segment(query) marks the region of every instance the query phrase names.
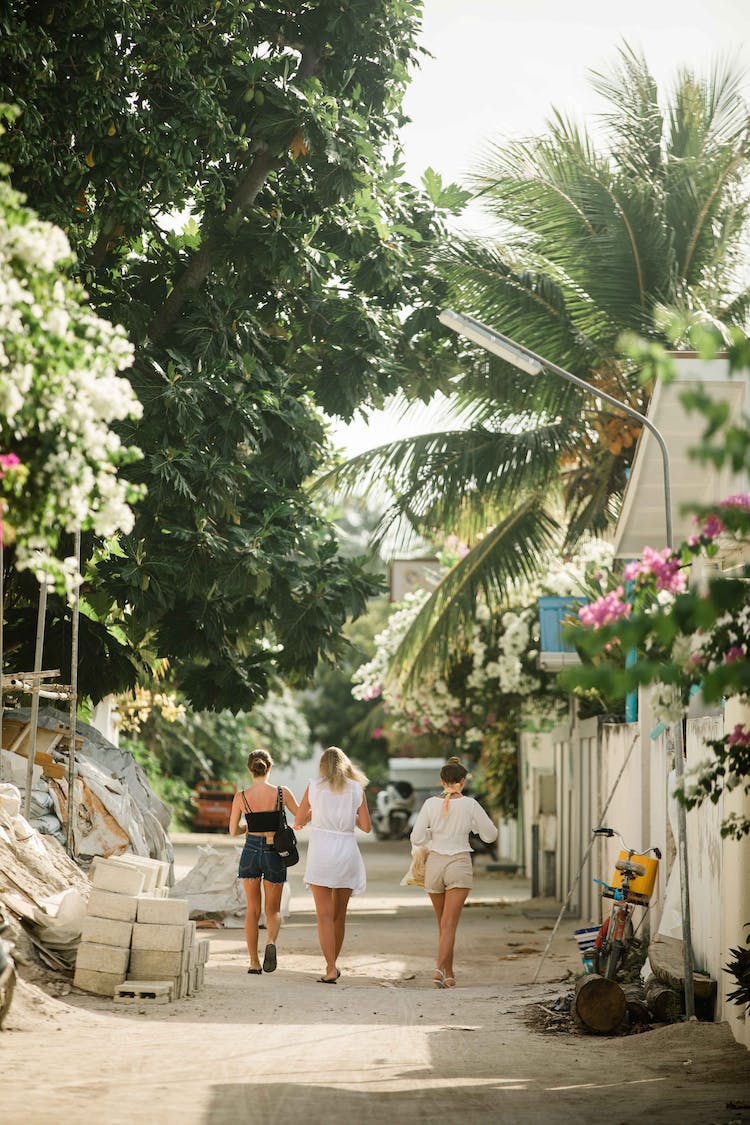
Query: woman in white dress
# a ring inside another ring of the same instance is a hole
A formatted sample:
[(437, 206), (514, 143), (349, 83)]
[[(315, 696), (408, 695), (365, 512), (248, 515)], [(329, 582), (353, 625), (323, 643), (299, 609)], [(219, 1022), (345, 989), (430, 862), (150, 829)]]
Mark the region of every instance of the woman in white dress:
[(417, 817), (410, 837), (413, 848), (425, 846), (429, 849), (425, 865), (425, 886), (436, 914), (439, 935), (436, 963), (433, 979), (438, 989), (455, 987), (453, 960), (456, 932), (463, 906), (473, 882), (469, 834), (476, 833), (487, 843), (492, 843), (498, 836), (497, 828), (475, 799), (462, 795), (468, 772), (457, 757), (451, 757), (439, 773), (443, 788), (442, 797), (435, 796), (427, 799)]
[(300, 829), (310, 822), (310, 835), (304, 879), (312, 891), (316, 910), (319, 942), (326, 966), (324, 975), (317, 979), (322, 983), (335, 984), (341, 975), (337, 963), (344, 941), (347, 909), (351, 894), (360, 894), (365, 890), (366, 878), (364, 863), (355, 838), (355, 825), (367, 833), (372, 828), (364, 790), (368, 780), (339, 748), (329, 746), (321, 757), (319, 778), (310, 782), (300, 803), (294, 829)]

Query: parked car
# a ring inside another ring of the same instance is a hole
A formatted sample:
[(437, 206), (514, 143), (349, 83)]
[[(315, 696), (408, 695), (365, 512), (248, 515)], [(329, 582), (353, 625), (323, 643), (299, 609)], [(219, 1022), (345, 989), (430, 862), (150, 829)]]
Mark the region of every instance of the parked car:
[(195, 787), (191, 800), (195, 810), (191, 826), (198, 831), (228, 831), (232, 802), (237, 787), (232, 782), (215, 780), (200, 781)]

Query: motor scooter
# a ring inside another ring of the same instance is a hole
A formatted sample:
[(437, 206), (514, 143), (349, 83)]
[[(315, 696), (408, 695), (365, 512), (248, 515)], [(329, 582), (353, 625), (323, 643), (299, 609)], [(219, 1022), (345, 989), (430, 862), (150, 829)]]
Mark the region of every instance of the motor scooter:
[(371, 817), (374, 834), (378, 840), (399, 840), (408, 837), (412, 827), (415, 798), (414, 788), (408, 781), (389, 782), (377, 795), (376, 804)]

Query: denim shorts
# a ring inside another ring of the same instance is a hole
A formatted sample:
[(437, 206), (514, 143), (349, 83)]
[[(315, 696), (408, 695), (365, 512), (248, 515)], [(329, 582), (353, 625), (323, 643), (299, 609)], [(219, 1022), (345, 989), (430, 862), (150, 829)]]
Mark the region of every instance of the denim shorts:
[(278, 853), (267, 842), (264, 836), (247, 834), (239, 863), (238, 878), (245, 879), (258, 879), (262, 877), (269, 883), (282, 884), (287, 881), (287, 874), (286, 867)]

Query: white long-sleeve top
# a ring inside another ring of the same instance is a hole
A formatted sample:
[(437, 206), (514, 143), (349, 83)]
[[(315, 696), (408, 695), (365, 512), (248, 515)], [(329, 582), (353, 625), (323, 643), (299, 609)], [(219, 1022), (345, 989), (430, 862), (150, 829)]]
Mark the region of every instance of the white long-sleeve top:
[(498, 835), (497, 827), (474, 798), (463, 796), (450, 800), (448, 815), (443, 816), (443, 798), (435, 796), (427, 799), (420, 810), (411, 833), (410, 839), (413, 846), (428, 846), (430, 850), (443, 855), (452, 855), (472, 851), (469, 841), (469, 833), (477, 833), (485, 843), (493, 843)]

